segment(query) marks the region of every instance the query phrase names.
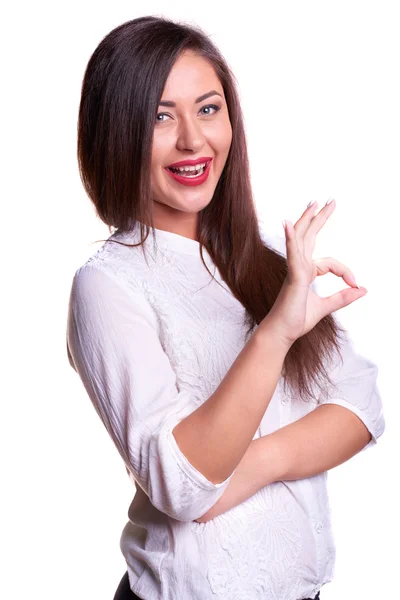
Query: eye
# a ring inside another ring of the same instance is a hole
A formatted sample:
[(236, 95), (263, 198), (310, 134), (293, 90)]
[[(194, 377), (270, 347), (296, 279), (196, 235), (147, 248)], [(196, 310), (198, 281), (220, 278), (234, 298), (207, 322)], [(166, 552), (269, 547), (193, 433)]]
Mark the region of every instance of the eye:
[[(199, 110), (203, 110), (211, 108), (215, 110), (215, 112), (219, 111), (220, 109), (220, 107), (216, 105), (212, 104), (210, 104), (203, 107)], [(210, 114), (209, 112), (208, 114), (207, 112), (207, 117)], [(213, 113), (211, 113), (211, 114), (215, 114)]]
[[(204, 116), (211, 116), (220, 110), (220, 108), (218, 105), (210, 104), (201, 108), (200, 111), (202, 111), (206, 109), (212, 109), (216, 112), (215, 113), (211, 112), (212, 113), (203, 113)], [(166, 121), (164, 120), (159, 119), (159, 117), (166, 116), (170, 116), (166, 113), (158, 113), (156, 116), (156, 123), (162, 123)]]
[(167, 113), (158, 113), (156, 116), (156, 123), (162, 123), (165, 121), (158, 118), (160, 117), (165, 116), (168, 116)]

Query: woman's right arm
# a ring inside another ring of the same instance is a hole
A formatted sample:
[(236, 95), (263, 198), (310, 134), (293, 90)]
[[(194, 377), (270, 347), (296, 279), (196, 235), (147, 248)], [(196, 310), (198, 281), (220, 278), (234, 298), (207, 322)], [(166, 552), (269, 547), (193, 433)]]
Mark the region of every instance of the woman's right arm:
[(263, 330), (257, 329), (242, 350), (212, 396), (188, 416), (177, 424), (172, 433), (181, 451), (195, 468), (201, 472), (210, 481), (216, 484), (225, 480), (235, 470), (245, 454), (266, 411), (276, 388), (282, 369), (285, 357), (290, 347), (279, 338), (264, 319)]
[[(157, 315), (141, 290), (134, 291), (105, 267), (89, 264), (78, 269), (73, 281), (69, 305), (67, 329), (67, 345), (69, 362), (79, 375), (96, 411), (130, 472), (156, 508), (175, 519), (183, 521), (192, 521), (207, 512), (223, 494), (235, 469), (260, 422), (266, 407), (265, 389), (269, 389), (272, 396), (284, 357), (283, 349), (279, 351), (270, 344), (265, 345), (253, 337), (220, 386), (220, 390), (229, 395), (222, 399), (217, 391), (208, 403), (209, 411), (200, 413), (211, 421), (203, 420), (204, 431), (198, 438), (207, 449), (207, 430), (210, 426), (213, 432), (222, 414), (216, 403), (228, 410), (228, 418), (219, 435), (221, 442), (229, 438), (229, 447), (234, 455), (233, 463), (230, 456), (230, 470), (223, 479), (216, 477), (208, 479), (207, 475), (216, 473), (213, 463), (220, 464), (211, 451), (206, 454), (209, 460), (204, 466), (191, 462), (191, 447), (187, 447), (188, 457), (177, 445), (172, 431), (176, 425), (199, 408), (198, 400), (187, 390), (178, 391), (174, 371), (160, 341)], [(244, 403), (239, 418), (244, 422), (239, 426), (249, 435), (248, 443), (242, 434), (236, 446), (230, 436), (238, 428), (227, 405), (229, 400), (235, 405), (238, 391), (234, 389), (240, 378), (242, 382), (240, 392)], [(260, 397), (258, 413), (254, 411), (255, 401), (250, 396), (255, 390)], [(273, 371), (266, 368), (269, 359), (274, 366)], [(260, 372), (272, 374), (260, 376)]]
[[(178, 391), (175, 374), (159, 339), (157, 316), (141, 291), (133, 291), (105, 267), (88, 264), (77, 271), (72, 286), (68, 317), (67, 340), (70, 362), (80, 376), (92, 402), (130, 472), (156, 508), (178, 521), (192, 521), (206, 513), (222, 496), (252, 440), (276, 387), (286, 355), (292, 343), (325, 315), (349, 303), (365, 292), (347, 289), (329, 298), (309, 298), (307, 281), (316, 268), (311, 259), (300, 254), (292, 225), (287, 241), (289, 274), (274, 305), (237, 358), (215, 392), (200, 406), (188, 390)], [(321, 211), (314, 220), (307, 210), (298, 223), (304, 229), (310, 221), (315, 225), (310, 241), (332, 211), (332, 207)], [(332, 259), (329, 266), (336, 275), (341, 271)]]
[[(286, 354), (296, 339), (307, 333), (325, 316), (347, 305), (365, 294), (365, 290), (357, 288), (351, 272), (346, 266), (331, 258), (313, 261), (312, 257), (316, 236), (336, 207), (333, 201), (315, 215), (315, 206), (309, 206), (294, 226), (289, 223), (285, 228), (287, 252), (288, 274), (273, 306), (243, 349), (213, 395), (196, 410), (179, 422), (173, 430), (173, 435), (179, 448), (191, 464), (209, 480), (216, 484), (225, 480), (238, 466), (249, 447), (272, 397), (281, 373)], [(329, 271), (341, 277), (351, 286), (327, 298), (321, 298), (312, 291), (310, 286), (315, 277)]]

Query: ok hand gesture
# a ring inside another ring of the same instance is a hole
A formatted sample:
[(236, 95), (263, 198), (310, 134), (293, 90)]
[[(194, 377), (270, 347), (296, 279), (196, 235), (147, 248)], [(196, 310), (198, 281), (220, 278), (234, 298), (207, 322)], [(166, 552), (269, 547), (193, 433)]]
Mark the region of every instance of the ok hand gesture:
[[(316, 236), (335, 209), (337, 203), (333, 200), (328, 203), (315, 215), (317, 206), (315, 202), (306, 209), (294, 226), (287, 220), (285, 226), (288, 272), (279, 294), (271, 310), (263, 321), (268, 322), (268, 327), (272, 327), (281, 339), (290, 346), (297, 339), (307, 333), (325, 316), (352, 303), (367, 293), (366, 288), (358, 288), (351, 270), (343, 264), (331, 257), (312, 260), (312, 256), (315, 246)], [(325, 275), (328, 271), (343, 279), (350, 286), (326, 298), (321, 298), (312, 291), (310, 285), (317, 276)]]

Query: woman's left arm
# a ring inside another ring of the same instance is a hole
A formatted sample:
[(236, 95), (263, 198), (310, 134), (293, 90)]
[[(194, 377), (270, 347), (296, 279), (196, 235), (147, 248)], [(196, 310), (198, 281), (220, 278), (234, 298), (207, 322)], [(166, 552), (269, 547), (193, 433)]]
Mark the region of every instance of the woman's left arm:
[(371, 441), (371, 434), (359, 418), (353, 412), (337, 405), (321, 405), (297, 421), (289, 424), (274, 432), (252, 441), (223, 495), (211, 509), (196, 521), (202, 523), (210, 520), (243, 502), (252, 496), (260, 489), (276, 481), (300, 479), (313, 476), (333, 468), (345, 462), (363, 449)]
[(346, 408), (335, 404), (327, 404), (318, 407), (302, 418), (278, 430), (266, 437), (271, 437), (270, 442), (276, 445), (275, 452), (281, 456), (279, 480), (293, 480), (311, 477), (333, 468), (345, 462), (365, 448), (372, 439), (372, 435), (358, 416)]
[(342, 346), (341, 352), (342, 362), (337, 364), (330, 373), (334, 386), (320, 398), (320, 405), (303, 417), (267, 435), (252, 441), (223, 495), (214, 506), (197, 521), (204, 522), (210, 520), (243, 502), (252, 496), (259, 490), (275, 481), (294, 480), (314, 476), (333, 468), (345, 462), (361, 451), (376, 444), (378, 438), (383, 434), (385, 427), (382, 403), (377, 385), (378, 368), (375, 364), (355, 351), (351, 340), (347, 339)]

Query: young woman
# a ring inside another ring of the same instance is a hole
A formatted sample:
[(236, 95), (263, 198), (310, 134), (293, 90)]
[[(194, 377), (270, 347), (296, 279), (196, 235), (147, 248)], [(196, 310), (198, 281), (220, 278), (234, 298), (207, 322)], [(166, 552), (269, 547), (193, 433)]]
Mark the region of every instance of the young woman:
[[(326, 484), (327, 471), (375, 443), (385, 428), (381, 400), (376, 384), (377, 366), (354, 352), (349, 336), (331, 314), (366, 294), (366, 290), (357, 286), (350, 269), (333, 258), (312, 259), (316, 237), (336, 207), (333, 200), (319, 210), (315, 203), (306, 208), (296, 224), (285, 223), (286, 257), (263, 239), (252, 197), (243, 120), (234, 77), (219, 51), (199, 28), (151, 16), (132, 20), (114, 29), (103, 39), (90, 58), (83, 80), (78, 132), (78, 158), (83, 185), (111, 235), (103, 245), (75, 274), (70, 297), (67, 337), (69, 361), (79, 375), (96, 410), (122, 458), (136, 489), (119, 545), (128, 565), (114, 599), (141, 598), (145, 600), (294, 600), (318, 598), (321, 587), (332, 579), (335, 555)], [(311, 288), (316, 277), (331, 271), (349, 286), (330, 297), (320, 298)]]

